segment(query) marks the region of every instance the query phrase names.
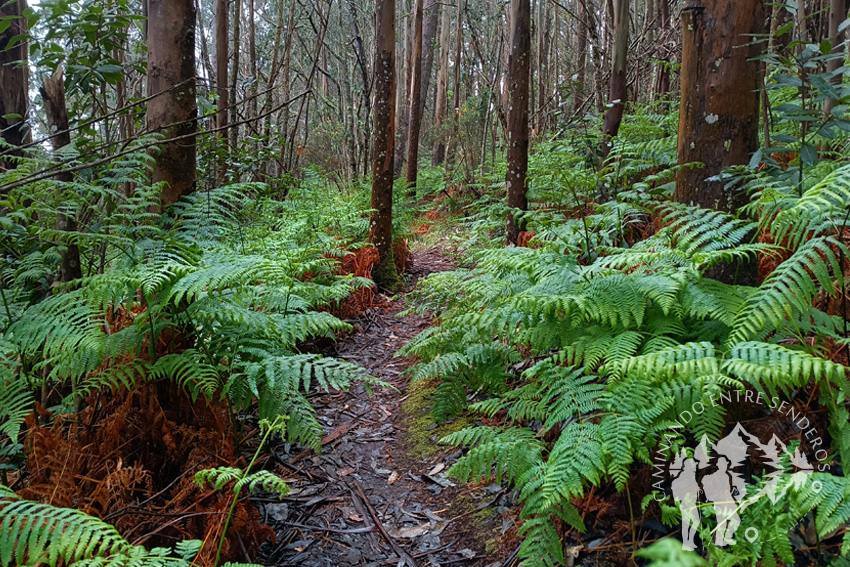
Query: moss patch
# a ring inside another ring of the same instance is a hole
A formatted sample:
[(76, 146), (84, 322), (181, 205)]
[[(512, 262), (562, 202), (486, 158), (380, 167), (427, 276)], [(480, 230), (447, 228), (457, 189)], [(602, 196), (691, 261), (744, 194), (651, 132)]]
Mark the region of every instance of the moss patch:
[(447, 446), (438, 444), (439, 439), (451, 433), (457, 432), (465, 427), (472, 425), (472, 421), (469, 417), (461, 416), (449, 422), (437, 423), (431, 413), (431, 406), (430, 397), (436, 389), (436, 382), (420, 381), (409, 385), (407, 391), (408, 397), (401, 405), (404, 415), (404, 423), (406, 430), (404, 446), (407, 454), (412, 457), (421, 458), (430, 458), (445, 450)]

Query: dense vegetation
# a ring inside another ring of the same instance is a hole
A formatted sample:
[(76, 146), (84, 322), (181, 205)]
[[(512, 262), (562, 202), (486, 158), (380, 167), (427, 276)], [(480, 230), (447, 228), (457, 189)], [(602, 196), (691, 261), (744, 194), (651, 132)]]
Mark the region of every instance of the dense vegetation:
[[(174, 55), (147, 41), (167, 29), (159, 1), (48, 1), (29, 9), (18, 1), (5, 4), (0, 19), (2, 126), (0, 200), (0, 565), (235, 565), (272, 535), (245, 493), (287, 494), (286, 482), (258, 461), (273, 437), (320, 452), (323, 430), (311, 401), (312, 392), (387, 387), (355, 362), (321, 355), (323, 346), (346, 335), (377, 294), (401, 291), (411, 245), (445, 246), (461, 267), (421, 280), (410, 297), (434, 323), (398, 353), (416, 359), (406, 376), (426, 387), (434, 419), (472, 423), (441, 439), (443, 446), (463, 449), (449, 473), (463, 482), (502, 482), (518, 498), (518, 560), (529, 566), (573, 565), (585, 551), (588, 518), (604, 507), (620, 522), (609, 537), (623, 543), (611, 559), (655, 565), (848, 565), (850, 492), (844, 461), (850, 459), (848, 276), (850, 84), (840, 35), (847, 26), (845, 7), (806, 14), (806, 3), (780, 4), (769, 15), (770, 28), (752, 38), (764, 88), (737, 94), (754, 100), (750, 135), (759, 149), (723, 164), (686, 161), (682, 153), (705, 142), (681, 126), (675, 93), (677, 65), (651, 39), (675, 38), (668, 1), (636, 2), (630, 22), (629, 1), (535, 3), (536, 93), (529, 97), (530, 3), (514, 0), (512, 12), (487, 2), (457, 5), (454, 39), (448, 10), (418, 0), (397, 17), (395, 2), (236, 3), (228, 26), (228, 2), (199, 2), (197, 42), (186, 42), (200, 74), (149, 93), (157, 67)], [(697, 459), (738, 423), (783, 444), (771, 466), (747, 469), (747, 494), (759, 494), (736, 511), (736, 544), (718, 544), (720, 507), (702, 502), (696, 552), (674, 539), (685, 519), (666, 475), (675, 459)], [(633, 103), (613, 96), (627, 84), (629, 57), (616, 55), (631, 31), (646, 60), (633, 61)], [(694, 175), (716, 168), (707, 179), (723, 198), (683, 199)], [(640, 548), (637, 517), (659, 526), (657, 542)], [(215, 17), (216, 52), (230, 53), (213, 64), (202, 20)], [(611, 105), (602, 105), (603, 69), (601, 50), (611, 67)], [(447, 71), (462, 64), (477, 71), (463, 85), (457, 72), (450, 91)], [(576, 70), (557, 55), (561, 43), (581, 53)], [(242, 24), (250, 26), (249, 57), (240, 63)], [(418, 135), (424, 107), (430, 107), (436, 124)], [(41, 90), (21, 112), (7, 101)], [(406, 179), (400, 175), (405, 142), (413, 146)], [(387, 69), (369, 76), (366, 52)], [(180, 13), (196, 30), (193, 2)], [(410, 106), (396, 133), (395, 107)], [(432, 65), (437, 80), (433, 106), (428, 100)], [(605, 22), (605, 43), (595, 33), (596, 20)], [(187, 99), (198, 115), (184, 121)], [(447, 116), (450, 93), (457, 113)]]

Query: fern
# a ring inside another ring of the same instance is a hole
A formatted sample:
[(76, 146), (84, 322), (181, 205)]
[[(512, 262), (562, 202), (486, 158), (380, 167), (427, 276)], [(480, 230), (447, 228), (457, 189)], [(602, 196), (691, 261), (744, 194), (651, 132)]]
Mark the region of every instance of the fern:
[(172, 550), (164, 548), (146, 549), (140, 546), (135, 546), (124, 540), (113, 526), (77, 510), (53, 507), (48, 505), (20, 499), (7, 487), (0, 485), (0, 567), (29, 564), (94, 566), (115, 567), (148, 566), (152, 567), (181, 566), (188, 567), (200, 548), (201, 542), (195, 541), (183, 542), (175, 547), (178, 557), (174, 557)]

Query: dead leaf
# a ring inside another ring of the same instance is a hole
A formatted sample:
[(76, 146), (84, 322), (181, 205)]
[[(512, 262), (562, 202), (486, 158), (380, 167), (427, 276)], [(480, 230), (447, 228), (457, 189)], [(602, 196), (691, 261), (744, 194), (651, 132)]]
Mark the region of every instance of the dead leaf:
[(389, 528), (388, 531), (393, 538), (404, 539), (413, 539), (427, 534), (430, 530), (430, 523), (426, 523), (419, 526), (413, 527), (406, 527), (398, 529)]
[(337, 471), (338, 476), (346, 476), (356, 471), (355, 467), (351, 467), (347, 468), (341, 469)]
[(432, 470), (427, 473), (429, 476), (436, 475), (446, 468), (444, 463), (438, 463)]
[(349, 520), (356, 522), (363, 522), (363, 517), (359, 515), (355, 514), (350, 514), (348, 517)]

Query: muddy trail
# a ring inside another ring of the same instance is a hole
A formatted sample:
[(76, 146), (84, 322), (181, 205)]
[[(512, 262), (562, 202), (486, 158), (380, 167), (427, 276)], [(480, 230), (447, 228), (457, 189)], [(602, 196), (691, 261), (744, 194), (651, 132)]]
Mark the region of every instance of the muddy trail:
[[(272, 447), (278, 471), (288, 480), (292, 490), (284, 499), (255, 499), (266, 524), (276, 530), (276, 542), (263, 548), (266, 565), (312, 567), (379, 566), (420, 567), (459, 566), (479, 567), (509, 565), (498, 556), (500, 536), (516, 530), (511, 497), (500, 485), (472, 487), (454, 482), (444, 474), (461, 452), (436, 444), (436, 440), (446, 433), (466, 424), (434, 424), (428, 411), (428, 390), (420, 385), (410, 386), (402, 374), (414, 361), (394, 357), (396, 352), (430, 323), (419, 315), (396, 316), (409, 306), (406, 292), (385, 300), (353, 322), (355, 330), (335, 343), (326, 354), (362, 364), (374, 376), (395, 387), (370, 393), (360, 384), (347, 391), (312, 397), (325, 433), (321, 456), (282, 444)], [(408, 291), (425, 275), (456, 268), (437, 248), (416, 251)]]

